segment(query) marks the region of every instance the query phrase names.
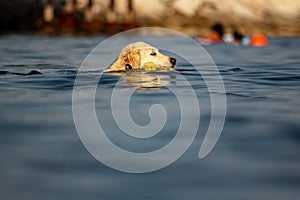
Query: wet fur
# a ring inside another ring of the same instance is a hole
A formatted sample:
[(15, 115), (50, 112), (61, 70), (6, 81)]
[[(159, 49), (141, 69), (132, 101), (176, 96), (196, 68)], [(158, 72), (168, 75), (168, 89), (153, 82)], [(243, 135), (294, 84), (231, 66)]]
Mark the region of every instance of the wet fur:
[[(116, 62), (115, 62), (104, 72), (111, 72), (122, 71), (126, 70), (143, 68), (144, 64), (148, 62), (151, 62), (158, 65), (173, 68), (176, 62), (176, 59), (165, 55), (161, 54), (158, 49), (146, 43), (142, 42), (135, 42), (137, 43), (132, 43), (126, 46), (121, 52)], [(170, 60), (173, 59), (173, 62)]]

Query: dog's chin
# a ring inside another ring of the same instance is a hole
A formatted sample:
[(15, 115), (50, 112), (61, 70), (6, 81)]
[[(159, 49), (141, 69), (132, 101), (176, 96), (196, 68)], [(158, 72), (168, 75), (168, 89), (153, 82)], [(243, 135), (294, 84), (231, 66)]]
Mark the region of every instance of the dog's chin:
[(160, 65), (162, 64), (156, 64), (152, 62), (148, 62), (144, 64), (143, 64), (142, 68), (146, 71), (173, 71), (174, 69), (174, 65), (170, 64), (166, 64)]
[(164, 68), (174, 69), (175, 67), (176, 66), (172, 64), (170, 65), (165, 65)]
[(163, 65), (162, 64), (161, 69), (165, 70), (169, 70), (173, 71), (175, 67), (175, 65), (171, 64), (165, 64), (167, 65)]

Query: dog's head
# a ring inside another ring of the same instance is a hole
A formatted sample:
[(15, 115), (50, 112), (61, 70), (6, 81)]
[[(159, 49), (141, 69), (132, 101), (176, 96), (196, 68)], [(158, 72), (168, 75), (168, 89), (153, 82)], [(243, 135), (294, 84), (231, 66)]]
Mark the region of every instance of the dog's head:
[(177, 59), (161, 54), (158, 49), (150, 45), (143, 42), (137, 42), (135, 43), (130, 44), (123, 49), (118, 59), (107, 71), (118, 71), (143, 68), (144, 67), (146, 63), (153, 63), (158, 66), (160, 66), (166, 68), (174, 68)]

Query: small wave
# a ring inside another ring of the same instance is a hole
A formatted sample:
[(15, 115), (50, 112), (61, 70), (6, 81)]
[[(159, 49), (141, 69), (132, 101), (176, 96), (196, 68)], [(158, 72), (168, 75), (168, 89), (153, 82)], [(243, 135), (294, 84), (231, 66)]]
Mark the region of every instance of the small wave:
[(300, 80), (300, 76), (298, 75), (292, 75), (288, 76), (282, 76), (268, 77), (264, 78), (265, 80), (276, 81), (289, 81)]
[(42, 73), (36, 70), (32, 70), (28, 73), (17, 73), (15, 72), (11, 73), (11, 74), (23, 76), (34, 75), (42, 74)]
[(222, 70), (220, 70), (221, 73), (232, 72), (237, 72), (246, 71), (244, 69), (237, 67), (228, 69)]
[(268, 98), (264, 96), (247, 95), (238, 93), (240, 94), (237, 93), (229, 92), (228, 93), (227, 91), (226, 95), (239, 97), (250, 98), (260, 98), (258, 99), (264, 98)]
[(31, 70), (30, 72), (26, 73), (20, 73), (14, 72), (4, 71), (0, 71), (0, 75), (5, 75), (9, 74), (16, 75), (24, 76), (35, 75), (42, 74), (42, 73), (36, 70)]
[(0, 71), (0, 75), (4, 75), (9, 74), (9, 71)]
[(183, 72), (192, 72), (197, 70), (192, 68), (186, 69), (182, 68), (178, 68), (177, 70), (176, 68), (176, 71)]
[(78, 73), (78, 70), (60, 70), (58, 71), (57, 72), (57, 73), (62, 74), (75, 75)]

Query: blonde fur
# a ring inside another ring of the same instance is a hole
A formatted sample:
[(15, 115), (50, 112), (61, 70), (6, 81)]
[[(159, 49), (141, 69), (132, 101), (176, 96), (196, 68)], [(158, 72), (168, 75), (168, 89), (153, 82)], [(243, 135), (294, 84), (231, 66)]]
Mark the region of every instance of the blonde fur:
[(115, 62), (104, 72), (123, 71), (129, 69), (134, 69), (143, 68), (146, 62), (147, 63), (151, 62), (161, 66), (166, 67), (173, 68), (176, 62), (176, 59), (165, 55), (161, 54), (158, 49), (146, 43), (142, 42), (135, 42), (137, 43), (132, 43), (126, 46), (121, 52), (116, 62)]

